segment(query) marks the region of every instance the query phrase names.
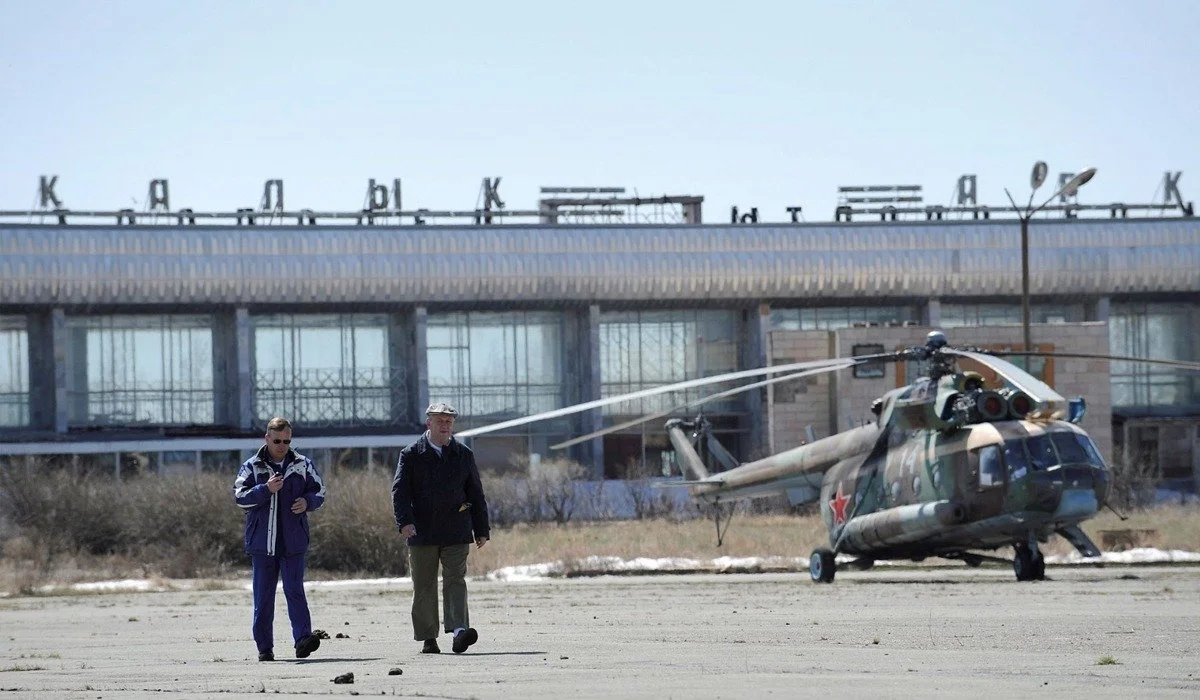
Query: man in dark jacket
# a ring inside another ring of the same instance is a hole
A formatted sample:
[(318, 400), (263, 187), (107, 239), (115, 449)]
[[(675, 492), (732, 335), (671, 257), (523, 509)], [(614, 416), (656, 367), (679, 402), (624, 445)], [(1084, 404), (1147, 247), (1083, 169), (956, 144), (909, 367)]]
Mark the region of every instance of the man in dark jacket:
[(444, 630), (453, 635), (452, 650), (460, 654), (479, 639), (477, 631), (470, 627), (465, 577), (470, 543), (482, 548), (490, 536), (487, 504), (472, 451), (452, 436), (457, 411), (447, 403), (437, 402), (427, 408), (426, 433), (401, 452), (392, 485), (392, 500), (397, 526), (408, 544), (413, 589), (412, 618), (415, 639), (423, 642), (422, 653), (439, 653), (437, 575), (441, 564)]
[(273, 661), (273, 622), (276, 589), (281, 573), (297, 658), (306, 658), (319, 647), (320, 639), (312, 630), (311, 618), (304, 590), (305, 557), (309, 543), (308, 513), (317, 510), (324, 504), (326, 491), (324, 483), (312, 460), (290, 449), (293, 429), (286, 419), (276, 417), (269, 421), (264, 445), (256, 454), (241, 465), (233, 488), (235, 500), (246, 514), (244, 540), (245, 552), (251, 556), (253, 576), (253, 636), (259, 652), (258, 661)]

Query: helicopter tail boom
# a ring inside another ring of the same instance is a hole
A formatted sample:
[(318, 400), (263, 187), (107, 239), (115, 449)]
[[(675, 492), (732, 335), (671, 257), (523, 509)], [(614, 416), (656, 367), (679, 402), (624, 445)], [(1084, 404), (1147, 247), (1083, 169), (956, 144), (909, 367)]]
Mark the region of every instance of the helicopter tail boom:
[(681, 421), (674, 420), (669, 422), (666, 427), (669, 439), (675, 449), (676, 454), (681, 466), (692, 479), (703, 480), (710, 476), (700, 456), (683, 430)]
[[(701, 457), (693, 446), (687, 430), (695, 427), (683, 421), (673, 420), (667, 424), (668, 435), (676, 451), (677, 458), (689, 481), (693, 498), (712, 503), (765, 497), (819, 492), (825, 472), (841, 461), (861, 459), (870, 449), (879, 434), (879, 428), (872, 424), (824, 438), (763, 459), (742, 464), (735, 468), (710, 475)], [(807, 502), (813, 498), (805, 498), (797, 502)]]

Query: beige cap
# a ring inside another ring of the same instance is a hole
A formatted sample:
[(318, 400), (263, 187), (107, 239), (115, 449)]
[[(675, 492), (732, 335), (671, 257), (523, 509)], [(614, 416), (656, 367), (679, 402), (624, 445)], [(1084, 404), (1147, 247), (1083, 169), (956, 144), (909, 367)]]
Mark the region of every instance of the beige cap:
[(449, 404), (445, 402), (435, 402), (430, 404), (426, 410), (426, 415), (445, 414), (443, 415), (457, 416), (459, 412)]

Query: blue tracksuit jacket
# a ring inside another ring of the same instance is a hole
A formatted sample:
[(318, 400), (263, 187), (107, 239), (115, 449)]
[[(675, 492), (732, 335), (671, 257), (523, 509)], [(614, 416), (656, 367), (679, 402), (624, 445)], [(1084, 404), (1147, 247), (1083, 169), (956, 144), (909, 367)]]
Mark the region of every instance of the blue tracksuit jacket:
[[(282, 470), (284, 480), (282, 488), (275, 494), (269, 493), (266, 484), (273, 472), (265, 444), (259, 452), (241, 465), (233, 488), (235, 500), (246, 514), (244, 541), (246, 555), (292, 555), (306, 553), (309, 543), (308, 513), (320, 509), (325, 501), (326, 488), (322, 478), (311, 459), (291, 450), (285, 455)], [(290, 507), (298, 496), (307, 500), (307, 511), (298, 515), (292, 513)], [(279, 543), (284, 551), (277, 551)]]

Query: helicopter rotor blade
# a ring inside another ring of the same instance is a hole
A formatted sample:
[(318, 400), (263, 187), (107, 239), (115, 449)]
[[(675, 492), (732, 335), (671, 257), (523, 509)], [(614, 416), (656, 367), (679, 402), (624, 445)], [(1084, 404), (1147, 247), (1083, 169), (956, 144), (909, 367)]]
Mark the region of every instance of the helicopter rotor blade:
[(857, 362), (847, 360), (840, 364), (807, 370), (745, 385), (680, 404), (671, 409), (650, 414), (561, 442), (550, 446), (550, 449), (563, 449), (614, 432), (639, 425), (645, 422), (670, 416), (672, 413), (701, 405), (716, 400), (754, 389), (815, 374), (839, 370), (854, 366)]
[(1079, 353), (1018, 351), (996, 351), (995, 355), (1012, 356), (1059, 358), (1078, 359), (1095, 359), (1139, 363), (1156, 364), (1188, 370), (1200, 371), (1200, 363), (1177, 360), (1097, 354)]
[(1022, 391), (1035, 401), (1042, 404), (1056, 403), (1065, 406), (1067, 400), (1047, 384), (1012, 363), (994, 356), (971, 351), (948, 348), (942, 348), (943, 352), (969, 358), (995, 371), (1017, 389)]
[(536, 414), (469, 429), (456, 434), (460, 439), (535, 422), (572, 414), (617, 403), (705, 385), (770, 374), (776, 374), (839, 365), (847, 361), (864, 361), (872, 359), (895, 359), (893, 354), (865, 356), (859, 358), (837, 358), (809, 361), (744, 370), (654, 387), (630, 393), (595, 400)]

